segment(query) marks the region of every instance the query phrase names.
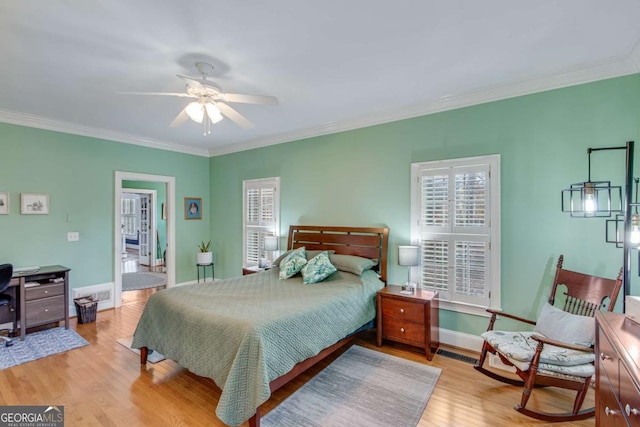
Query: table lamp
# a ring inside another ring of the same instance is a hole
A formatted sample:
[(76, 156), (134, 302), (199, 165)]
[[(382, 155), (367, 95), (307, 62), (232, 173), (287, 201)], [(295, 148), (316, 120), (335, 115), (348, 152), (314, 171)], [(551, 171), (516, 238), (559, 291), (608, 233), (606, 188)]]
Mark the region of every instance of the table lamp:
[[(264, 239), (263, 244), (263, 248), (265, 252), (273, 252), (278, 250), (278, 237), (276, 236), (265, 236)], [(267, 263), (265, 263), (264, 267), (268, 267)], [(269, 261), (270, 265), (271, 261)]]
[(405, 290), (409, 290), (413, 292), (415, 289), (415, 284), (411, 282), (410, 278), (411, 274), (411, 267), (419, 265), (419, 246), (398, 246), (398, 264), (402, 266), (408, 266), (408, 280), (406, 284), (403, 288)]

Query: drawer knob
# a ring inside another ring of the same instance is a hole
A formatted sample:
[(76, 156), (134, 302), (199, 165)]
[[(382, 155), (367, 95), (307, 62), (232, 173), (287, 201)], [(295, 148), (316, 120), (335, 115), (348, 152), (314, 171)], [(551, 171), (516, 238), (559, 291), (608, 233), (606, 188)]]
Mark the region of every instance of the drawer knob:
[(404, 314), (405, 310), (402, 308), (400, 308), (400, 313), (403, 314)]
[(45, 289), (44, 294), (47, 294), (49, 292), (46, 290)]
[(602, 352), (601, 351), (600, 356), (601, 360), (611, 360), (611, 357)]
[(44, 311), (47, 312), (48, 312), (48, 309), (46, 307)]
[(404, 333), (405, 331), (405, 329), (404, 328), (400, 328), (401, 333)]
[(629, 404), (626, 404), (625, 409), (627, 416), (636, 415), (640, 414), (640, 412), (639, 410), (635, 408), (631, 408)]
[(608, 417), (610, 415), (612, 416), (616, 414), (616, 412), (615, 410), (611, 410), (608, 406), (605, 409), (605, 413)]

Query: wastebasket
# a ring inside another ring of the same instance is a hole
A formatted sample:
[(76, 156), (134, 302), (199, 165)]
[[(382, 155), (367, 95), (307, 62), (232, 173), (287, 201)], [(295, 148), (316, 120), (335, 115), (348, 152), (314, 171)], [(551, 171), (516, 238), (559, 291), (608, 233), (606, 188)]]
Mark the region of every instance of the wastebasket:
[(96, 320), (96, 316), (97, 312), (98, 301), (93, 299), (90, 295), (85, 297), (77, 298), (74, 299), (74, 303), (76, 308), (77, 318), (79, 324), (83, 324), (97, 321)]

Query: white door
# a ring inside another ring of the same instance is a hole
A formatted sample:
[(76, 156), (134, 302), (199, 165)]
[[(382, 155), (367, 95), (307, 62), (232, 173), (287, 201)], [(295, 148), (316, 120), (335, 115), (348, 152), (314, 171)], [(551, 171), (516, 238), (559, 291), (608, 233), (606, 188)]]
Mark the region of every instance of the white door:
[(151, 253), (150, 237), (151, 233), (151, 213), (152, 206), (150, 202), (150, 195), (146, 194), (140, 194), (140, 203), (139, 216), (140, 220), (139, 239), (139, 263), (142, 265), (149, 265), (150, 261)]

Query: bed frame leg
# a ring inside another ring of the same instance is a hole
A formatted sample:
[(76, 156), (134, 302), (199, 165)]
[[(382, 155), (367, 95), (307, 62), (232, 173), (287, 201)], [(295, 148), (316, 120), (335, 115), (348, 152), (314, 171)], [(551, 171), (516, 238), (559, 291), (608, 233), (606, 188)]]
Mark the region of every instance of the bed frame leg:
[(256, 413), (250, 418), (249, 419), (249, 426), (252, 427), (260, 427), (260, 417), (259, 408), (256, 408)]
[(148, 347), (141, 347), (140, 350), (140, 363), (142, 366), (146, 365), (148, 356)]

